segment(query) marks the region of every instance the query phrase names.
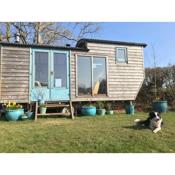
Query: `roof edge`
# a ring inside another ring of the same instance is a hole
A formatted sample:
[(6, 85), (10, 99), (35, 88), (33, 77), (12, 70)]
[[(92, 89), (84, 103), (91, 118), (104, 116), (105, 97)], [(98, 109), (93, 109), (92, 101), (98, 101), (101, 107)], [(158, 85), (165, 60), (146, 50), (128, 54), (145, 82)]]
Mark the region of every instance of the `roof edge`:
[(0, 45), (4, 46), (21, 47), (26, 48), (24, 47), (28, 48), (26, 47), (35, 48), (45, 48), (52, 49), (50, 48), (55, 49), (66, 50), (70, 50), (85, 51), (85, 52), (89, 51), (89, 49), (82, 47), (83, 48), (79, 47), (75, 47), (61, 46), (50, 45), (40, 44), (30, 44), (14, 43), (4, 42), (0, 42)]
[(76, 47), (81, 47), (83, 44), (85, 48), (87, 46), (87, 42), (92, 43), (98, 43), (111, 44), (126, 45), (137, 46), (141, 46), (146, 47), (147, 45), (148, 44), (144, 43), (131, 42), (119, 41), (107, 40), (93, 39), (83, 38), (79, 40), (78, 39), (78, 43), (77, 41)]

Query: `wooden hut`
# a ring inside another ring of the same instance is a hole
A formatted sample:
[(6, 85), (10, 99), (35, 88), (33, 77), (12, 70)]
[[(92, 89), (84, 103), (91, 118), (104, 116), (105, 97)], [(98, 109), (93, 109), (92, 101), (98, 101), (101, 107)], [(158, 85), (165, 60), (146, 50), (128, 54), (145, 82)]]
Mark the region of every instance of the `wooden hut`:
[(144, 70), (143, 49), (147, 45), (143, 43), (127, 42), (90, 39), (82, 39), (77, 42), (76, 47), (64, 46), (57, 46), (33, 44), (10, 43), (2, 42), (0, 44), (0, 102), (2, 103), (10, 101), (15, 101), (18, 103), (27, 103), (29, 104), (38, 100), (38, 98), (44, 98), (45, 101), (53, 102), (70, 101), (74, 102), (83, 101), (133, 101), (135, 100), (144, 80)]

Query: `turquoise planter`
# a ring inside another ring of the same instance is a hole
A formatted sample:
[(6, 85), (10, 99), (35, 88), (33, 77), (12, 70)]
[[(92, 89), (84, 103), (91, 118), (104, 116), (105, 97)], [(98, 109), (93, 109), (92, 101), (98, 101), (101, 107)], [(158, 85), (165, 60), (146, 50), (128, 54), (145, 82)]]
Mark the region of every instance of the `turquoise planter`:
[(20, 118), (24, 113), (24, 109), (16, 109), (12, 110), (6, 110), (5, 112), (5, 116), (8, 121), (16, 121), (20, 119)]
[(46, 107), (40, 107), (39, 110), (40, 110), (40, 114), (46, 114), (47, 107), (46, 109)]
[(97, 111), (96, 111), (98, 115), (104, 116), (106, 112), (106, 109), (97, 109)]
[(96, 107), (82, 107), (81, 109), (81, 113), (86, 116), (95, 116), (96, 114)]
[(154, 102), (153, 103), (153, 108), (156, 112), (163, 113), (167, 112), (168, 110), (168, 106), (167, 101), (156, 101)]
[(135, 112), (134, 105), (127, 105), (125, 106), (126, 114), (134, 115)]

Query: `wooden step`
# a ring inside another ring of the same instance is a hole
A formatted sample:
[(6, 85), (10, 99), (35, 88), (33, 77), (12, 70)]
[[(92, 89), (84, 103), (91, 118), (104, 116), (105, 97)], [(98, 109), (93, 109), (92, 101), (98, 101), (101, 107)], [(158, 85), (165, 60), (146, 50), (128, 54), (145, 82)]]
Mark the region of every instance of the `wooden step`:
[(49, 103), (51, 104), (46, 104), (47, 109), (48, 108), (61, 107), (69, 107), (69, 105), (67, 104), (53, 104)]
[(70, 116), (70, 113), (47, 113), (45, 114), (37, 114), (37, 116)]
[(67, 104), (65, 104), (65, 102), (60, 103), (62, 102), (55, 103), (57, 102), (51, 103), (52, 102), (48, 103), (46, 101), (46, 104), (45, 104), (47, 108), (61, 108), (68, 107), (70, 109), (70, 113), (51, 113), (41, 114), (39, 113), (38, 115), (38, 110), (39, 106), (37, 101), (35, 104), (35, 121), (36, 121), (38, 116), (71, 116), (73, 120), (74, 118), (73, 109), (72, 105), (72, 101), (68, 101), (70, 102)]

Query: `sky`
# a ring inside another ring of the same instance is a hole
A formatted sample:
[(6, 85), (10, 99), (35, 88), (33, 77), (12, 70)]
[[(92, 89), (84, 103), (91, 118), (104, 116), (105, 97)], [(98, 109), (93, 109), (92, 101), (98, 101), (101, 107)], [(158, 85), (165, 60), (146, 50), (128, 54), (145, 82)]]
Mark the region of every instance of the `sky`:
[(124, 23), (118, 22), (107, 22), (103, 23), (100, 23), (101, 27), (101, 29), (98, 34), (96, 34), (95, 38), (101, 39), (114, 40), (122, 41), (141, 42), (145, 43), (148, 45), (144, 50), (144, 59), (145, 67), (153, 67), (154, 65), (153, 52), (153, 47), (154, 49), (155, 57), (156, 61), (156, 65), (161, 67), (166, 66), (169, 64), (175, 64), (175, 23), (171, 23), (165, 22), (166, 23), (146, 22), (122, 22)]

